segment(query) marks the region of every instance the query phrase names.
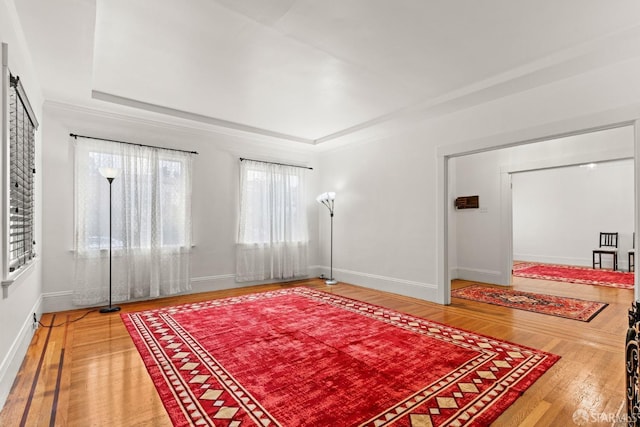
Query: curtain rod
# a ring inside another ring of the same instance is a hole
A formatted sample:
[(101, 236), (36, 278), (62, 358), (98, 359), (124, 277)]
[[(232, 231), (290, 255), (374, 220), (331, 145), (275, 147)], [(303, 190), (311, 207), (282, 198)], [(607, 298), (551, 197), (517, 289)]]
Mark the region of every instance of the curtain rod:
[(314, 169), (311, 167), (296, 165), (282, 163), (265, 161), (252, 159), (246, 158), (242, 158), (241, 156), (240, 161), (242, 161), (247, 160), (261, 163), (272, 164), (284, 166), (294, 167), (312, 170)]
[(165, 150), (181, 152), (193, 154), (199, 154), (198, 152), (171, 148), (142, 144), (115, 140), (81, 135), (70, 133), (70, 136), (76, 138), (81, 138), (113, 142), (131, 145), (135, 145), (145, 147), (163, 149)]

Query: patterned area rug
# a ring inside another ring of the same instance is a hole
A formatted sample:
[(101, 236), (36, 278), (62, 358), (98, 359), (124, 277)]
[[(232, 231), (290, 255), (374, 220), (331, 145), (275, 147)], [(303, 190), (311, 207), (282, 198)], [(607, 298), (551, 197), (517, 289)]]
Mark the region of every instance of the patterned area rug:
[(306, 288), (288, 289), (121, 315), (175, 425), (257, 426), (427, 426), (431, 425), (488, 426), (557, 360), (559, 356), (468, 332), (358, 301)]
[(468, 287), (452, 290), (452, 297), (455, 297), (534, 312), (588, 322), (609, 304), (570, 298), (504, 289), (474, 285)]
[(630, 273), (617, 271), (596, 269), (574, 266), (547, 264), (542, 264), (526, 262), (515, 262), (513, 269), (513, 276), (574, 283), (612, 287), (616, 288), (633, 289), (634, 285), (634, 273)]

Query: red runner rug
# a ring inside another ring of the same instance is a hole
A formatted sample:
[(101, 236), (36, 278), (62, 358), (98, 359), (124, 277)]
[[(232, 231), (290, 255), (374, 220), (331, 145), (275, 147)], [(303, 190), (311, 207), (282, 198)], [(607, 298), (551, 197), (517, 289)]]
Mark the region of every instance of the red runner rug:
[(602, 286), (627, 289), (633, 289), (634, 285), (634, 273), (589, 268), (585, 267), (524, 262), (516, 262), (513, 268), (513, 276), (538, 279)]
[(498, 288), (474, 285), (458, 289), (452, 290), (451, 296), (460, 298), (544, 314), (588, 322), (609, 304), (572, 298), (548, 295)]
[(488, 426), (559, 358), (555, 355), (461, 330), (366, 303), (306, 288), (293, 288), (133, 313), (122, 313), (122, 318), (153, 380), (174, 425), (259, 426), (425, 426), (429, 425)]

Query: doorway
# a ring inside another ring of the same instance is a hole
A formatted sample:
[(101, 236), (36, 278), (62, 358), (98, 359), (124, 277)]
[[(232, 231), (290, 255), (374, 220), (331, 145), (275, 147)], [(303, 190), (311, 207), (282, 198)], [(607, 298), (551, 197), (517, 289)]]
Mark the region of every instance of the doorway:
[[(628, 271), (628, 259), (626, 255), (632, 247), (634, 215), (633, 197), (634, 187), (634, 158), (623, 159), (517, 172), (511, 174), (512, 189), (513, 259), (517, 261), (585, 267), (592, 268), (592, 249), (598, 247), (599, 232), (618, 232), (619, 270)], [(603, 257), (603, 268), (613, 268), (613, 257)], [(631, 133), (629, 140), (630, 150), (634, 146)]]
[[(505, 285), (510, 284), (513, 258), (511, 192), (511, 174), (519, 171), (541, 169), (600, 161), (606, 161), (633, 158), (636, 165), (639, 142), (634, 131), (636, 121), (627, 121), (611, 125), (604, 125), (580, 131), (561, 133), (519, 142), (509, 142), (506, 136), (489, 141), (472, 142), (455, 147), (442, 147), (439, 151), (440, 206), (438, 219), (443, 231), (442, 239), (439, 243), (442, 260), (439, 266), (439, 303), (450, 304), (451, 279), (456, 277)], [(471, 181), (477, 187), (485, 180), (484, 191), (491, 186), (485, 197), (480, 193), (480, 208), (472, 212), (458, 213), (453, 207), (452, 200), (459, 196), (472, 195), (473, 189), (457, 179), (461, 170), (477, 178)], [(623, 143), (618, 147), (605, 146), (605, 150), (599, 149), (592, 140), (602, 136), (608, 131), (629, 136), (626, 147)], [(561, 149), (554, 154), (543, 159), (531, 157), (533, 151), (547, 150), (549, 144), (555, 143), (564, 138)], [(477, 256), (475, 261), (464, 265), (459, 261), (465, 259), (472, 249)], [(634, 188), (634, 206), (637, 213), (638, 191)], [(491, 172), (482, 174), (479, 169), (491, 165)], [(524, 151), (515, 156), (509, 149), (519, 148)], [(638, 229), (638, 218), (634, 216), (634, 229)], [(469, 156), (475, 156), (470, 163), (462, 159)], [(474, 245), (483, 244), (482, 249), (473, 249)], [(458, 215), (467, 215), (463, 221), (459, 221)], [(496, 185), (496, 174), (500, 177)], [(463, 246), (460, 239), (465, 239)]]

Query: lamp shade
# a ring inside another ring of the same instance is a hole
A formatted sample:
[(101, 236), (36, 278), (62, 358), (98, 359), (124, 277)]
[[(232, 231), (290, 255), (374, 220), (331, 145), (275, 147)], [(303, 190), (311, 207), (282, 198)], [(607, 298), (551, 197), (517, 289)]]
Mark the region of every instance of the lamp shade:
[(334, 192), (325, 192), (316, 197), (316, 202), (321, 203), (329, 201), (334, 201), (336, 193)]
[(119, 174), (120, 173), (120, 169), (113, 168), (101, 167), (99, 170), (100, 174), (104, 177), (108, 179), (112, 179), (116, 178)]

